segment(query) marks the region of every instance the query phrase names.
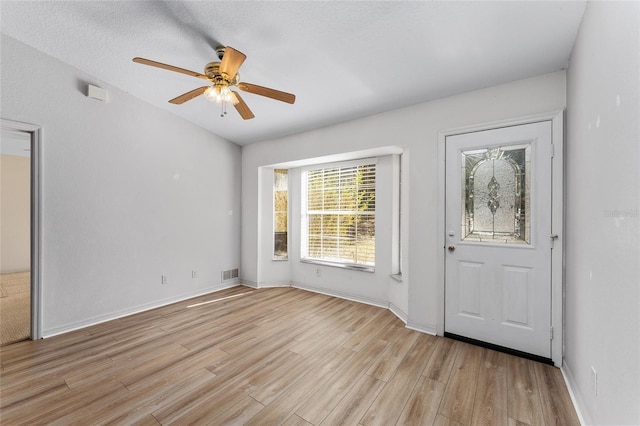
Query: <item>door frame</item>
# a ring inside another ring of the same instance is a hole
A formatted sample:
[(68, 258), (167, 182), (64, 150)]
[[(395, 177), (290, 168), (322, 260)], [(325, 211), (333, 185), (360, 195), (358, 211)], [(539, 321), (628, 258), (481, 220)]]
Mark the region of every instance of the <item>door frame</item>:
[(556, 110), (545, 113), (443, 130), (438, 133), (438, 145), (437, 149), (438, 163), (438, 197), (437, 234), (438, 256), (437, 260), (438, 270), (438, 321), (436, 330), (438, 335), (444, 335), (445, 327), (445, 278), (446, 246), (445, 233), (446, 207), (445, 180), (446, 162), (446, 138), (450, 136), (541, 122), (550, 121), (552, 128), (553, 160), (552, 165), (552, 228), (551, 233), (558, 236), (553, 243), (551, 258), (551, 326), (553, 331), (551, 345), (551, 358), (555, 366), (562, 367), (564, 351), (564, 246), (563, 242), (564, 204), (564, 110)]
[(42, 321), (41, 268), (42, 261), (41, 257), (42, 237), (41, 202), (41, 179), (42, 173), (41, 164), (41, 152), (42, 130), (40, 126), (6, 119), (0, 119), (0, 126), (4, 129), (25, 132), (31, 134), (31, 161), (30, 204), (31, 216), (30, 220), (31, 228), (30, 266), (31, 286), (31, 339), (36, 340), (42, 338)]

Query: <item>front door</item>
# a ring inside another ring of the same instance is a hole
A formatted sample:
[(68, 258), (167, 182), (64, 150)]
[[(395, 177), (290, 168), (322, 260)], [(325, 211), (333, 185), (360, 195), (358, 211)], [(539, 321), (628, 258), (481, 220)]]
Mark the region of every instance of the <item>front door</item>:
[(551, 287), (552, 139), (551, 121), (542, 122), (450, 136), (446, 136), (446, 177), (445, 332), (493, 344), (546, 358), (551, 358)]

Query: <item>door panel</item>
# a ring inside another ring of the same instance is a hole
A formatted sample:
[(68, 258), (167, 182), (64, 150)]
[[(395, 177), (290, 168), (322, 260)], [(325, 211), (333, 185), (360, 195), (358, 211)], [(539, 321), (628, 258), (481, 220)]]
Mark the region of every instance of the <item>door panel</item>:
[(481, 298), (482, 294), (481, 279), (483, 265), (481, 263), (467, 262), (459, 262), (459, 291), (458, 295), (459, 301), (459, 314), (474, 317), (478, 319), (485, 319), (482, 310), (483, 304)]
[(531, 294), (533, 290), (530, 278), (531, 268), (527, 268), (507, 266), (503, 266), (502, 281), (504, 286), (503, 291), (503, 305), (502, 309), (503, 315), (502, 320), (503, 324), (531, 328), (530, 318), (533, 318), (533, 306)]
[(551, 356), (550, 332), (551, 314), (551, 122), (543, 122), (446, 137), (446, 237), (447, 249), (445, 271), (445, 331), (451, 333), (533, 354), (547, 358)]

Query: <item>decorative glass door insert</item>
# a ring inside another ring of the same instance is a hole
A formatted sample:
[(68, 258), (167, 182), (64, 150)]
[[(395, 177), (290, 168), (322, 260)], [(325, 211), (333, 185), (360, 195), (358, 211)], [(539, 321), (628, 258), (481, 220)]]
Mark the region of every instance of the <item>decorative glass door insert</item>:
[(461, 241), (500, 243), (530, 244), (531, 227), (530, 223), (530, 179), (531, 143), (462, 151), (462, 180), (462, 206)]

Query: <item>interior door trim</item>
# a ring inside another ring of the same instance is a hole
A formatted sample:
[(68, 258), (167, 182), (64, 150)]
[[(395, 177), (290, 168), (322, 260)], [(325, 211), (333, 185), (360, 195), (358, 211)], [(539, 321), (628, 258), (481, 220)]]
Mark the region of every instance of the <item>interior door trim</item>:
[(437, 261), (438, 269), (438, 307), (436, 332), (443, 337), (445, 330), (445, 218), (446, 200), (445, 188), (446, 148), (445, 143), (447, 137), (462, 134), (542, 122), (550, 121), (552, 128), (553, 159), (552, 166), (552, 234), (559, 236), (553, 242), (551, 265), (551, 323), (553, 338), (551, 342), (551, 358), (555, 366), (561, 367), (564, 353), (564, 247), (563, 229), (564, 217), (564, 110), (555, 110), (550, 112), (449, 129), (442, 130), (438, 134), (437, 156), (438, 160), (438, 194), (437, 237), (438, 257)]
[(6, 119), (0, 119), (0, 126), (4, 129), (30, 133), (31, 137), (31, 216), (31, 329), (31, 339), (36, 340), (42, 338), (41, 270), (42, 258), (41, 260), (42, 235), (41, 206), (41, 150), (42, 130), (40, 126)]

